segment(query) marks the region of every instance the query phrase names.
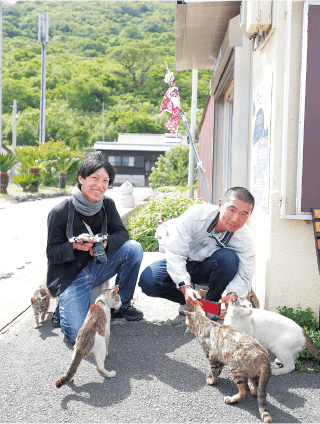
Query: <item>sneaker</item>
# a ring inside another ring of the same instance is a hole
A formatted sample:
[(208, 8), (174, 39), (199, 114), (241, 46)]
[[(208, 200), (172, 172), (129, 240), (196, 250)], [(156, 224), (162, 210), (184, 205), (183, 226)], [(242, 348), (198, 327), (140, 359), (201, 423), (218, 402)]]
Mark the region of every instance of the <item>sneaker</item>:
[(179, 308), (179, 315), (180, 315), (184, 316), (185, 314), (184, 310), (188, 312), (193, 312), (191, 308), (186, 304), (182, 305), (180, 305)]
[(217, 315), (207, 312), (206, 313), (206, 317), (210, 319), (210, 320), (217, 321), (219, 320), (217, 319), (219, 319)]
[(130, 305), (127, 307), (116, 310), (111, 308), (111, 317), (112, 319), (119, 318), (123, 318), (129, 321), (137, 321), (142, 319), (143, 317), (143, 312), (139, 310), (132, 305)]
[(53, 313), (52, 319), (52, 323), (53, 327), (58, 328), (60, 327), (60, 321), (57, 317), (55, 313)]

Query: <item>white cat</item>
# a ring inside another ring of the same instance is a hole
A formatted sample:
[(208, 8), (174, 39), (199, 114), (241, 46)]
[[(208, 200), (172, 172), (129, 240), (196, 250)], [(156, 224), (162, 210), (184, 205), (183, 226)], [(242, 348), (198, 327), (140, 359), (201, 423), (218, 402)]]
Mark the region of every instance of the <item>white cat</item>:
[(295, 370), (295, 366), (294, 362), (298, 357), (300, 352), (307, 347), (312, 354), (320, 359), (320, 348), (316, 346), (312, 340), (301, 327), (292, 320), (277, 313), (272, 312), (260, 309), (253, 309), (251, 303), (247, 300), (246, 295), (237, 299), (234, 303), (230, 303), (224, 321), (224, 325), (228, 325), (242, 331), (258, 340), (264, 347), (268, 349), (277, 356), (276, 363), (281, 362), (284, 367), (271, 370), (273, 375), (278, 375), (287, 373)]

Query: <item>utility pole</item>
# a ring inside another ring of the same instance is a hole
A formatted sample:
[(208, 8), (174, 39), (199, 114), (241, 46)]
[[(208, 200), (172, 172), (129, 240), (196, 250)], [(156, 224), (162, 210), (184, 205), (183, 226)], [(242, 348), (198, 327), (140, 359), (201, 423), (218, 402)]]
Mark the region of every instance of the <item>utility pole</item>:
[(103, 117), (102, 122), (102, 141), (104, 141), (104, 104), (105, 104), (103, 101), (103, 108), (102, 115)]
[(46, 45), (49, 41), (49, 11), (43, 14), (39, 13), (38, 22), (38, 42), (42, 42), (42, 51), (41, 74), (41, 86), (40, 109), (40, 120), (39, 139), (40, 143), (45, 143), (45, 137), (46, 133), (45, 120), (46, 96)]
[(17, 101), (15, 98), (13, 101), (13, 120), (12, 137), (12, 152), (14, 155), (16, 148), (16, 129), (17, 111)]
[[(193, 68), (192, 75), (192, 88), (191, 109), (190, 132), (195, 148), (196, 134), (196, 126), (197, 104), (197, 96), (198, 74), (198, 70)], [(191, 142), (189, 148), (189, 158), (188, 181), (188, 185), (194, 185), (194, 175), (195, 161), (192, 149)], [(188, 189), (188, 198), (194, 197), (194, 189)]]

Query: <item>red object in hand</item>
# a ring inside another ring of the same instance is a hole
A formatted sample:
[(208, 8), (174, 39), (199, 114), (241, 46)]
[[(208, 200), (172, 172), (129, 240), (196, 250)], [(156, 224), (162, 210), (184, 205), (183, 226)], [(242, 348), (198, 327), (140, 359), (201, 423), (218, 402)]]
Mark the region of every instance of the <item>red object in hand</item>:
[(206, 312), (211, 313), (216, 315), (220, 315), (220, 304), (215, 302), (201, 299), (198, 300), (200, 301), (203, 306), (203, 310)]

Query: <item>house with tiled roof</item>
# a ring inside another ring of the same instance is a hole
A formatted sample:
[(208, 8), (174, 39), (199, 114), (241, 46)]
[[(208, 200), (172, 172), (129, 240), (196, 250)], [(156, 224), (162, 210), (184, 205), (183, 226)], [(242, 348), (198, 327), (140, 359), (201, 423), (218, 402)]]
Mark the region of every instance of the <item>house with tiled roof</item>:
[(117, 140), (113, 142), (107, 142), (97, 141), (93, 146), (95, 150), (101, 152), (104, 156), (116, 169), (116, 177), (114, 183), (115, 186), (120, 185), (127, 180), (135, 186), (149, 186), (149, 177), (153, 167), (157, 161), (160, 155), (163, 155), (174, 146), (187, 145), (187, 136), (178, 134), (178, 137), (169, 133), (163, 134), (120, 133)]

